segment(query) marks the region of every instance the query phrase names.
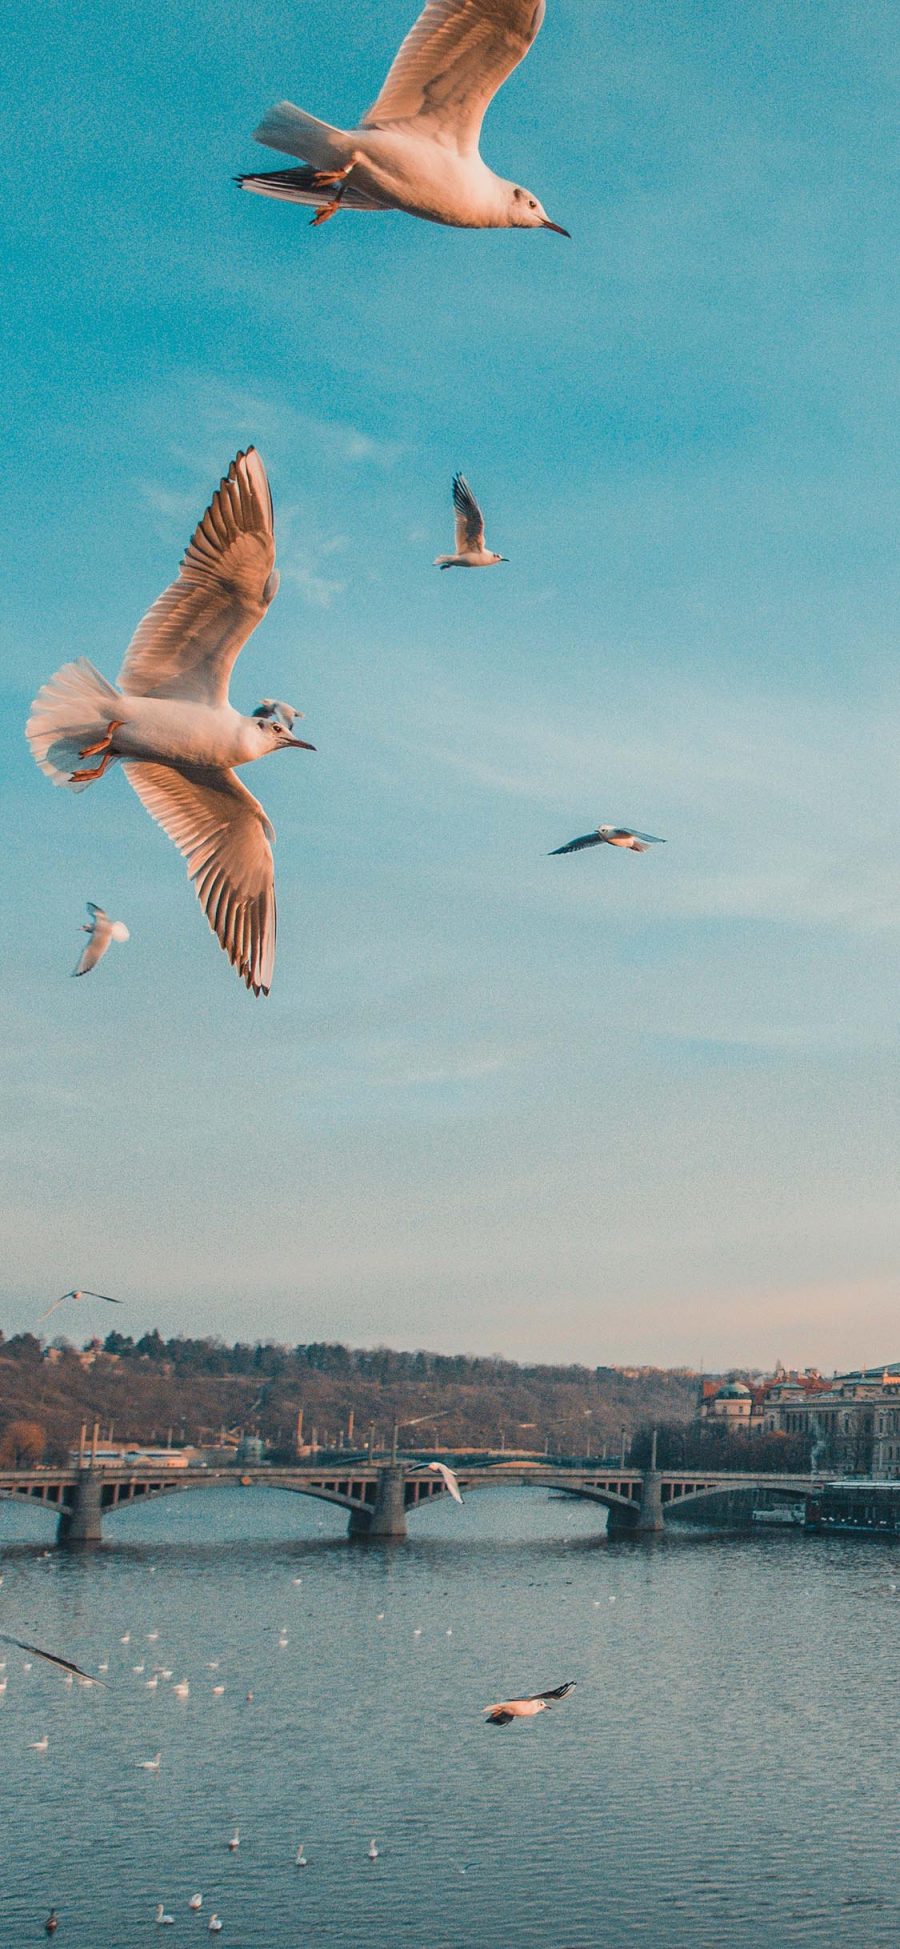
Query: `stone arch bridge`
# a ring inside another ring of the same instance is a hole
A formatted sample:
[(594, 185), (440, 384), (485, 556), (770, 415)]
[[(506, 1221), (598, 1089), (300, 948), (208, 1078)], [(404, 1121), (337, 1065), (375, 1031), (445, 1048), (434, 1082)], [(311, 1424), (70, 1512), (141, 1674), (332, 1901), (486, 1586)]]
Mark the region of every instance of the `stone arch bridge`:
[[(421, 1506), (447, 1493), (442, 1477), (419, 1459), (349, 1460), (345, 1464), (241, 1467), (123, 1467), (40, 1468), (0, 1471), (0, 1497), (36, 1504), (57, 1518), (57, 1542), (70, 1545), (100, 1543), (104, 1519), (140, 1501), (223, 1486), (260, 1487), (309, 1496), (339, 1505), (348, 1511), (350, 1536), (398, 1540), (407, 1536), (407, 1518)], [(472, 1460), (449, 1458), (464, 1494), (494, 1486), (526, 1486), (600, 1504), (609, 1511), (609, 1528), (614, 1535), (659, 1533), (668, 1520), (714, 1498), (748, 1497), (761, 1490), (793, 1502), (807, 1501), (821, 1485), (812, 1477), (718, 1472), (707, 1473), (600, 1467), (562, 1461), (508, 1460), (501, 1453)]]

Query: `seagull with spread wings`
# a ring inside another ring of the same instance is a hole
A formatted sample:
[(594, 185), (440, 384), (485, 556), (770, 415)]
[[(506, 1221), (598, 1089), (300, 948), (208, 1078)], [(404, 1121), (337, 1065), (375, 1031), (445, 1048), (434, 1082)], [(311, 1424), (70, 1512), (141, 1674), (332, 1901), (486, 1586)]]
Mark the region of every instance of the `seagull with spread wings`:
[(111, 921), (102, 908), (89, 901), (86, 906), (91, 920), (81, 928), (89, 936), (73, 975), (82, 976), (92, 970), (105, 955), (112, 942), (125, 943), (129, 938), (129, 930), (122, 921)]
[(115, 1304), (123, 1304), (124, 1302), (111, 1296), (103, 1295), (84, 1289), (73, 1289), (60, 1296), (39, 1316), (36, 1323), (40, 1323), (49, 1317), (56, 1308), (67, 1302), (79, 1302), (85, 1299), (94, 1299)]
[(484, 518), (481, 510), (464, 476), (458, 472), (453, 479), (453, 500), (456, 513), (455, 526), (456, 553), (437, 557), (434, 564), (443, 570), (453, 567), (474, 568), (495, 565), (508, 559), (486, 548)]
[(430, 0), (403, 42), (377, 99), (358, 127), (348, 132), (324, 123), (284, 100), (275, 105), (253, 135), (259, 143), (301, 159), (303, 167), (240, 175), (236, 180), (245, 190), (318, 208), (312, 224), (323, 224), (340, 209), (373, 210), (395, 209), (443, 225), (478, 228), (543, 228), (570, 235), (547, 216), (539, 200), (525, 188), (497, 176), (482, 162), (479, 145), (483, 116), (498, 89), (526, 55), (542, 24), (546, 0)]
[(667, 843), (663, 839), (629, 829), (603, 825), (589, 833), (576, 838), (551, 852), (550, 857), (574, 852), (597, 845), (604, 844), (641, 853), (646, 851), (651, 844)]
[(484, 1708), (487, 1724), (503, 1726), (518, 1718), (530, 1718), (547, 1709), (555, 1702), (565, 1698), (574, 1688), (575, 1681), (571, 1681), (543, 1693), (525, 1698), (505, 1701)]
[[(246, 717), (229, 702), (229, 679), (238, 654), (278, 591), (272, 502), (263, 462), (253, 447), (237, 455), (193, 534), (175, 582), (153, 604), (131, 640), (115, 689), (83, 656), (61, 668), (37, 694), (26, 729), (34, 758), (54, 783), (81, 792), (119, 760), (143, 805), (181, 851), (210, 925), (241, 978), (255, 994), (269, 993), (275, 958), (276, 915), (271, 825), (261, 805), (238, 779), (235, 768), (283, 748), (315, 749), (292, 735), (294, 708), (268, 698)], [(78, 762), (93, 756), (98, 762), (84, 769)]]

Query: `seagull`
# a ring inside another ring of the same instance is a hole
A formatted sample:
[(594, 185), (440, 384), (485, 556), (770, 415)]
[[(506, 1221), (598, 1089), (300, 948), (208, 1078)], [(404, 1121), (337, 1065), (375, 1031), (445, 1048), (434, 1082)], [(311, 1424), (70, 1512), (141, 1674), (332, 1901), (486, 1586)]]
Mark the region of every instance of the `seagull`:
[(48, 1736), (45, 1733), (40, 1739), (29, 1743), (30, 1749), (43, 1754), (47, 1753), (49, 1742)]
[(189, 1682), (183, 1679), (172, 1686), (173, 1695), (181, 1700), (186, 1700), (189, 1696)]
[(188, 1906), (191, 1911), (199, 1911), (202, 1907), (202, 1893), (195, 1893), (189, 1899)]
[(452, 1469), (443, 1462), (433, 1460), (423, 1461), (419, 1465), (438, 1473), (443, 1479), (446, 1488), (451, 1496), (457, 1503), (462, 1504), (463, 1499), (461, 1494), (457, 1477)]
[(44, 1929), (46, 1934), (51, 1937), (54, 1935), (58, 1927), (58, 1919), (57, 1912), (52, 1908), (44, 1924)]
[(154, 1772), (160, 1771), (161, 1753), (157, 1752), (152, 1759), (136, 1763), (137, 1770), (144, 1770)]
[(240, 1843), (240, 1830), (236, 1827), (233, 1834), (227, 1844), (228, 1850), (233, 1853), (238, 1850)]
[(375, 1839), (371, 1838), (367, 1852), (367, 1856), (369, 1860), (374, 1862), (378, 1858), (379, 1852)]
[(313, 225), (325, 223), (342, 207), (360, 210), (397, 209), (431, 222), (465, 228), (543, 228), (568, 236), (527, 189), (495, 175), (482, 161), (478, 148), (484, 113), (499, 88), (527, 53), (543, 22), (546, 0), (430, 0), (398, 52), (377, 100), (357, 128), (347, 132), (320, 121), (285, 100), (276, 104), (253, 134), (256, 142), (301, 159), (303, 167), (241, 175), (235, 180), (245, 190), (318, 207)]
[[(132, 637), (115, 689), (84, 657), (64, 665), (37, 694), (25, 731), (36, 762), (54, 783), (80, 793), (119, 760), (141, 802), (182, 852), (208, 921), (240, 977), (256, 995), (269, 992), (274, 964), (276, 924), (272, 826), (259, 803), (237, 778), (235, 768), (281, 748), (314, 749), (291, 734), (294, 708), (266, 700), (248, 717), (229, 703), (229, 677), (239, 652), (277, 593), (272, 502), (264, 465), (253, 447), (237, 454), (189, 542), (177, 579), (155, 602)], [(79, 760), (94, 757), (97, 763), (79, 770)]]
[(173, 1926), (175, 1921), (174, 1915), (165, 1912), (163, 1903), (157, 1903), (155, 1919), (157, 1926)]
[(667, 842), (657, 837), (625, 828), (602, 825), (590, 833), (576, 838), (551, 852), (549, 856), (571, 853), (594, 845), (604, 844), (637, 852), (645, 852), (650, 845)]
[(549, 1708), (552, 1703), (566, 1697), (572, 1690), (575, 1682), (571, 1681), (546, 1692), (526, 1698), (501, 1702), (483, 1709), (487, 1716), (486, 1723), (501, 1726), (508, 1724), (514, 1719), (531, 1717)]
[(89, 901), (86, 908), (92, 919), (81, 928), (90, 937), (83, 950), (77, 966), (73, 971), (73, 976), (81, 976), (92, 970), (103, 957), (113, 941), (124, 943), (130, 938), (128, 929), (122, 921), (110, 921), (105, 911), (94, 903)]
[(0, 1632), (0, 1642), (15, 1646), (63, 1670), (71, 1683), (73, 1676), (77, 1676), (80, 1682), (89, 1685), (103, 1682), (89, 1674), (72, 1661), (44, 1650), (30, 1643)]
[(468, 483), (460, 472), (453, 477), (453, 500), (456, 513), (455, 533), (456, 553), (437, 557), (434, 564), (443, 570), (456, 566), (463, 568), (476, 568), (494, 565), (509, 560), (485, 548), (484, 531), (484, 517)]
[(303, 1843), (301, 1843), (298, 1848), (295, 1857), (295, 1865), (299, 1867), (304, 1867), (308, 1865), (307, 1857), (305, 1855)]
[(208, 1928), (208, 1933), (218, 1933), (222, 1931), (223, 1923), (215, 1912), (209, 1917)]
[(65, 1293), (58, 1298), (39, 1316), (36, 1323), (40, 1323), (47, 1318), (61, 1305), (70, 1301), (77, 1302), (90, 1298), (114, 1304), (123, 1304), (124, 1302), (110, 1296), (92, 1292), (87, 1289), (74, 1289)]

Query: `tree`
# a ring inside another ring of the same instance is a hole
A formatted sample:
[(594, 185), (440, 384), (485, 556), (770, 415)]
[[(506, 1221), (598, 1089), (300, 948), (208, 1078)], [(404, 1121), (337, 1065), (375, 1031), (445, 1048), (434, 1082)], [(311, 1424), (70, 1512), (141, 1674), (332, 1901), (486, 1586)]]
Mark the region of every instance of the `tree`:
[(20, 1419), (9, 1422), (0, 1439), (0, 1461), (5, 1466), (18, 1468), (32, 1466), (43, 1458), (46, 1444), (45, 1431), (41, 1425), (33, 1421)]

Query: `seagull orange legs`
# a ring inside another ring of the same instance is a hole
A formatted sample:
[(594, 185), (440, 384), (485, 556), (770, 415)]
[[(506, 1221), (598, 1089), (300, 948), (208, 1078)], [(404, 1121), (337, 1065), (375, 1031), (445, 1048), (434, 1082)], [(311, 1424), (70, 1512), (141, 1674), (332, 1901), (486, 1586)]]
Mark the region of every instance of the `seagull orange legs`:
[(311, 186), (315, 190), (333, 187), (335, 192), (332, 200), (320, 207), (316, 215), (311, 221), (311, 227), (316, 227), (324, 223), (336, 214), (339, 209), (347, 184), (347, 180), (361, 157), (355, 153), (348, 163), (339, 171), (318, 171), (312, 179)]
[(109, 723), (105, 736), (100, 740), (81, 749), (79, 755), (84, 758), (101, 753), (104, 754), (99, 765), (91, 769), (71, 772), (71, 782), (88, 782), (101, 777), (114, 756), (110, 748), (111, 742), (116, 730), (120, 728), (121, 721), (114, 720)]

